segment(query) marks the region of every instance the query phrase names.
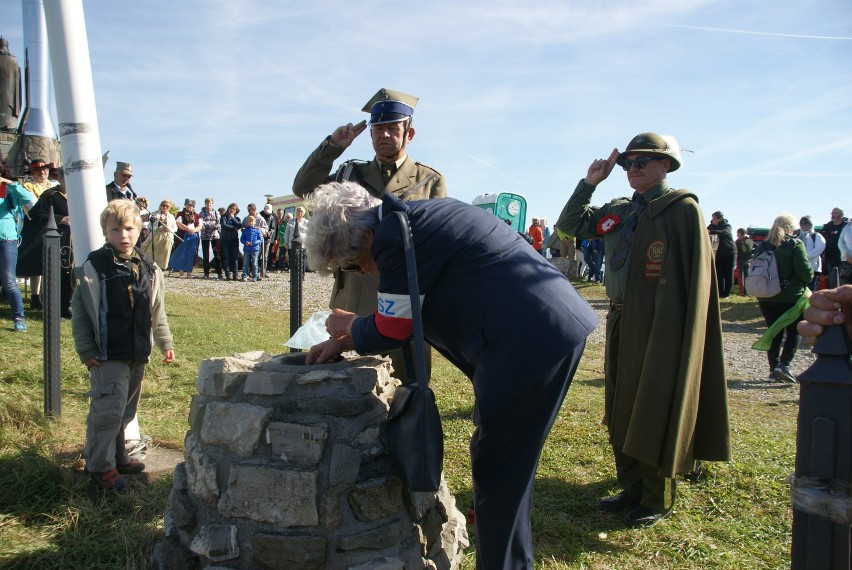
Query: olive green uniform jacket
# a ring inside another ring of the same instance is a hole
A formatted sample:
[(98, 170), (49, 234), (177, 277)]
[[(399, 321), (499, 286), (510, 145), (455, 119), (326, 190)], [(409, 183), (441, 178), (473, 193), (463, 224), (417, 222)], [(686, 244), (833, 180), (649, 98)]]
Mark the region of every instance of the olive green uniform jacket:
[[(665, 180), (663, 185), (647, 192), (645, 196), (654, 196), (640, 216), (627, 260), (624, 266), (622, 308), (620, 315), (620, 329), (615, 378), (607, 378), (609, 415), (603, 419), (609, 430), (611, 443), (628, 455), (644, 463), (658, 467), (660, 475), (668, 477), (692, 470), (693, 459), (726, 460), (730, 458), (729, 422), (718, 293), (711, 247), (696, 196), (684, 190), (670, 191)], [(614, 215), (624, 220), (630, 207), (630, 199), (617, 199), (601, 207), (588, 206), (595, 188), (581, 181), (562, 213), (556, 227), (567, 233), (589, 239), (601, 237), (596, 228), (604, 217)], [(604, 234), (607, 256), (611, 254), (622, 228), (622, 224)], [(611, 268), (607, 266), (608, 295)]]
[[(446, 183), (442, 174), (428, 166), (415, 162), (408, 156), (386, 185), (383, 180), (379, 164), (376, 158), (369, 162), (346, 161), (339, 168), (335, 176), (331, 176), (334, 161), (340, 157), (344, 150), (332, 144), (329, 136), (311, 154), (296, 175), (293, 186), (293, 193), (302, 198), (320, 185), (333, 180), (348, 180), (359, 183), (373, 195), (380, 198), (386, 192), (393, 193), (405, 201), (447, 197)], [(365, 316), (374, 313), (377, 307), (378, 275), (362, 275), (336, 271), (330, 309), (339, 308)]]

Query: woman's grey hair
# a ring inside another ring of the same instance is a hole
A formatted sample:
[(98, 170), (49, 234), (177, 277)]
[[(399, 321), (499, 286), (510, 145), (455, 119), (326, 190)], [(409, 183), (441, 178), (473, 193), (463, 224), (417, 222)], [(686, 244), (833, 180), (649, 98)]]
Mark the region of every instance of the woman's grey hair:
[(778, 215), (775, 219), (769, 233), (768, 239), (770, 243), (777, 247), (788, 237), (794, 235), (796, 231), (796, 222), (794, 217), (790, 214), (784, 214)]
[(310, 227), (305, 244), (308, 254), (308, 265), (321, 274), (327, 274), (336, 268), (350, 264), (361, 252), (366, 232), (373, 232), (378, 225), (377, 206), (382, 202), (368, 193), (363, 187), (353, 182), (333, 182), (320, 186), (306, 197), (312, 213)]

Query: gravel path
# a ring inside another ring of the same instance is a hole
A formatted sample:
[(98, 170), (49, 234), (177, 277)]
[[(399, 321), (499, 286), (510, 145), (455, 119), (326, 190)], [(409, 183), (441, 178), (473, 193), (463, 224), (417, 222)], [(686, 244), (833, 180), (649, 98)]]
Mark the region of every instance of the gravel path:
[[(221, 299), (233, 297), (235, 291), (241, 292), (240, 302), (259, 307), (269, 307), (285, 311), (289, 311), (290, 279), (290, 272), (269, 272), (266, 279), (256, 282), (247, 282), (218, 280), (214, 275), (209, 279), (205, 279), (202, 272), (195, 270), (191, 278), (178, 278), (177, 274), (167, 275), (166, 284), (166, 291)], [(305, 273), (303, 288), (303, 315), (306, 320), (315, 311), (327, 309), (333, 282), (333, 276), (321, 276), (317, 273)]]
[[(766, 330), (762, 318), (741, 322), (725, 320), (726, 307), (724, 301), (722, 306), (725, 359), (729, 390), (732, 397), (740, 397), (768, 402), (789, 402), (798, 398), (798, 385), (772, 382), (767, 379), (768, 369), (765, 353), (752, 350), (751, 345)], [(241, 291), (241, 302), (287, 312), (289, 305), (290, 274), (286, 272), (278, 273), (273, 272), (259, 282), (233, 282), (205, 279), (196, 271), (193, 279), (180, 279), (170, 275), (166, 281), (167, 291), (208, 297), (227, 298), (233, 296), (235, 289)], [(326, 309), (334, 277), (307, 272), (303, 287), (303, 313), (305, 320), (315, 311)], [(803, 341), (791, 367), (794, 374), (798, 375), (811, 365), (815, 359), (808, 346)], [(599, 300), (591, 300), (591, 304), (602, 318), (601, 323), (588, 339), (591, 344), (604, 344), (604, 320), (608, 304)]]

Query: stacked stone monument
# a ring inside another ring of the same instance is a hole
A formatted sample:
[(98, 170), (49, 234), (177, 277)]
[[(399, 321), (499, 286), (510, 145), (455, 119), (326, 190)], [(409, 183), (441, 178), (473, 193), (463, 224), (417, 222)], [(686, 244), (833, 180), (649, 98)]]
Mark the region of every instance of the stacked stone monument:
[(438, 493), (410, 493), (395, 475), (383, 445), (383, 432), (388, 404), (397, 383), (389, 374), (389, 359), (356, 356), (325, 366), (304, 366), (304, 353), (272, 357), (262, 353), (250, 353), (202, 361), (189, 417), (190, 429), (185, 440), (185, 461), (176, 468), (165, 518), (165, 539), (155, 548), (155, 566), (162, 568), (252, 568), (392, 570), (430, 568), (457, 569), (468, 541), (465, 521), (444, 481)]

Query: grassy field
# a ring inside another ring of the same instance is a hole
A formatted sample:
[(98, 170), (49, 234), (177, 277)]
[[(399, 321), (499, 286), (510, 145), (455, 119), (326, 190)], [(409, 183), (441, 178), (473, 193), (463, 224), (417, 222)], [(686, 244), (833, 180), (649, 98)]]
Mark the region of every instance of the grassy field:
[[(789, 568), (791, 516), (787, 479), (794, 469), (797, 389), (788, 386), (779, 399), (756, 398), (749, 390), (731, 391), (733, 462), (710, 465), (710, 479), (697, 485), (679, 481), (679, 496), (673, 517), (651, 529), (627, 530), (617, 516), (598, 512), (596, 500), (617, 490), (605, 429), (600, 425), (603, 403), (602, 344), (590, 344), (544, 451), (536, 484), (533, 519), (538, 569), (700, 568), (751, 569)], [(62, 418), (50, 421), (43, 416), (41, 313), (30, 313), (30, 333), (14, 334), (6, 320), (0, 333), (0, 537), (0, 568), (145, 568), (152, 547), (160, 538), (171, 477), (166, 476), (151, 484), (133, 483), (124, 494), (93, 492), (87, 484), (75, 486), (71, 473), (83, 465), (80, 458), (85, 430), (87, 374), (74, 353), (69, 321), (62, 322)], [(239, 303), (239, 299), (201, 299), (168, 293), (168, 315), (176, 341), (177, 363), (166, 367), (156, 360), (148, 369), (140, 416), (143, 429), (161, 446), (182, 450), (198, 363), (205, 358), (258, 349), (278, 354), (285, 351), (281, 344), (288, 336), (289, 317)], [(463, 512), (472, 503), (468, 453), (473, 397), (469, 381), (436, 354), (433, 383), (446, 427), (445, 476)], [(729, 322), (760, 324), (756, 303), (737, 297), (724, 301), (723, 314)], [(580, 284), (584, 297), (603, 299), (601, 286)], [(475, 567), (470, 553), (464, 568)]]

